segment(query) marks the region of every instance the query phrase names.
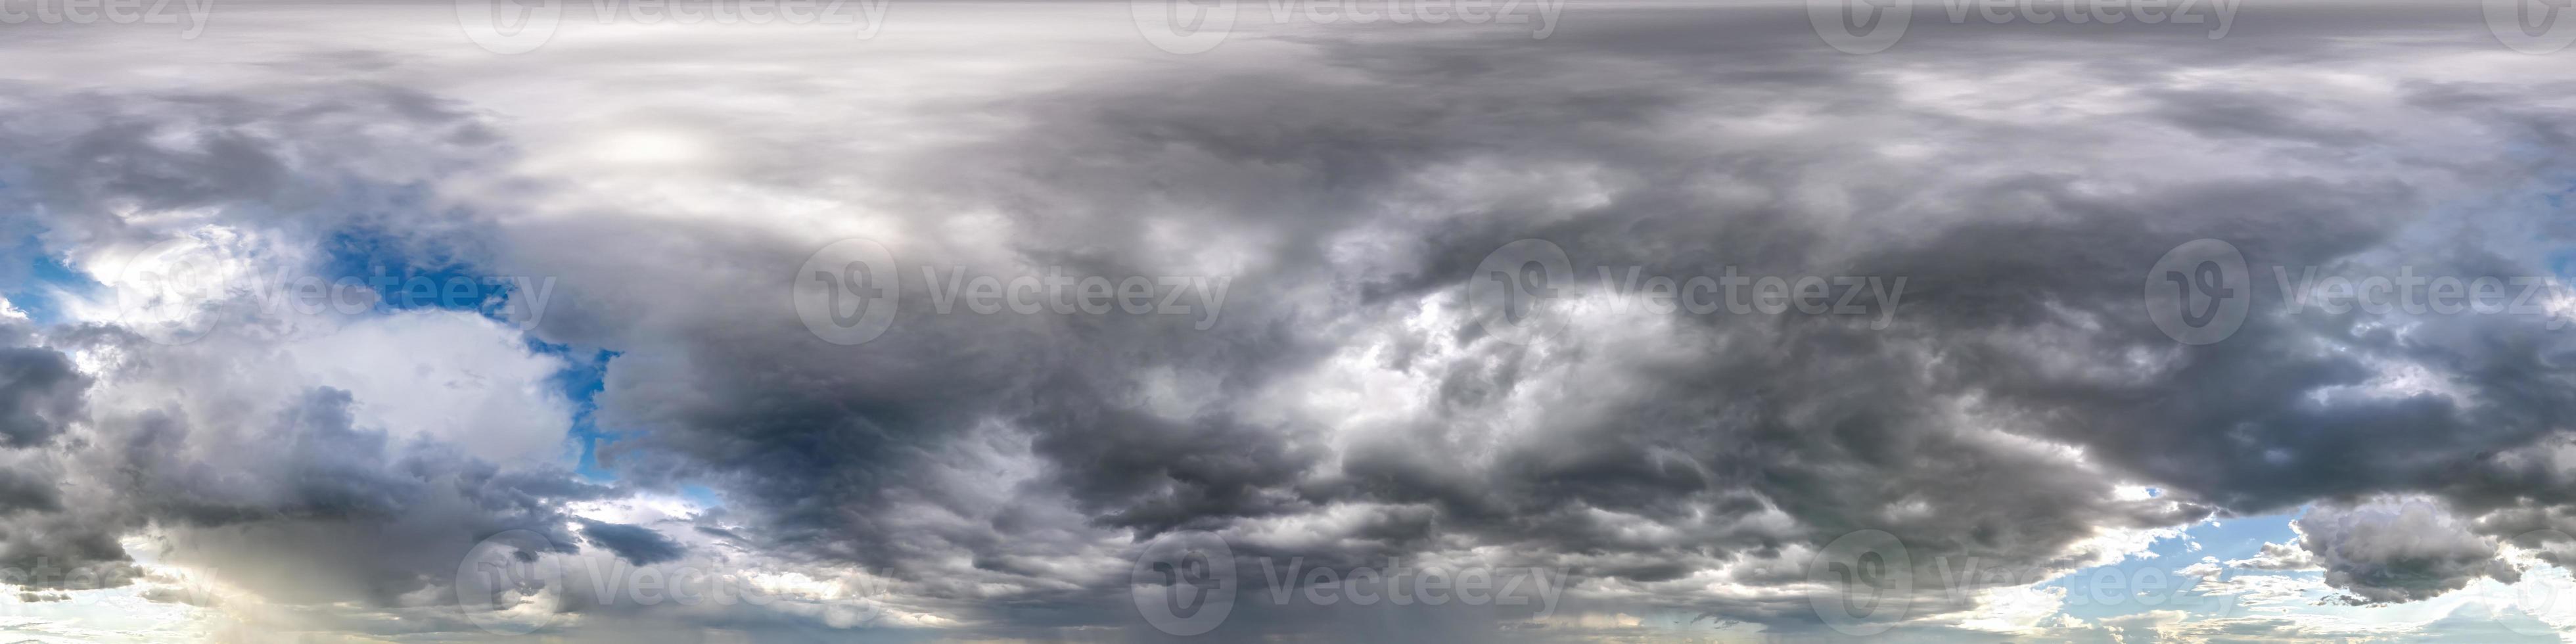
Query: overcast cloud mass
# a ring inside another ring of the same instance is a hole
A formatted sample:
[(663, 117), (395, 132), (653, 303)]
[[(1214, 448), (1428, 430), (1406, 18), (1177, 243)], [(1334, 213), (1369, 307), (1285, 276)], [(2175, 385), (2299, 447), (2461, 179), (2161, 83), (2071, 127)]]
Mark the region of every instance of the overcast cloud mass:
[(1610, 0), (598, 0), (0, 0), (0, 614), (0, 643), (490, 642), (727, 644), (821, 642), (2564, 642), (2576, 631), (2576, 131), (2576, 19), (2522, 0), (1950, 0), (1685, 2)]

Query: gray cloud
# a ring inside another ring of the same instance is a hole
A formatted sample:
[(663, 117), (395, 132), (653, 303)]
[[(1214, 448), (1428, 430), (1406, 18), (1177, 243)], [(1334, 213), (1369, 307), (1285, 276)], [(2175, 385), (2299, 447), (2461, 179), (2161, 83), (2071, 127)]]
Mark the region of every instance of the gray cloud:
[(2298, 520), (2304, 546), (2325, 570), (2327, 583), (2351, 594), (2344, 600), (2361, 605), (2425, 599), (2465, 587), (2472, 579), (2486, 575), (2508, 583), (2519, 578), (2519, 571), (2496, 559), (2496, 540), (2476, 534), (2468, 524), (2425, 500), (2383, 499), (2347, 506), (2320, 506)]
[(0, 447), (22, 448), (43, 444), (62, 432), (82, 413), (84, 392), (89, 380), (73, 367), (70, 360), (57, 351), (36, 347), (0, 347)]
[(583, 535), (588, 542), (599, 546), (636, 565), (647, 565), (676, 560), (687, 552), (681, 544), (647, 527), (587, 520), (582, 520)]
[[(0, 433), (47, 477), (0, 478), (0, 560), (127, 561), (119, 538), (156, 529), (172, 560), (218, 565), (268, 597), (306, 604), (356, 596), (390, 609), (438, 585), (471, 543), (505, 529), (533, 529), (646, 566), (721, 556), (863, 570), (896, 586), (889, 606), (948, 616), (980, 635), (1048, 640), (1065, 628), (1136, 625), (1122, 566), (1142, 541), (1180, 529), (1228, 534), (1254, 580), (1260, 555), (1347, 569), (1391, 558), (1489, 553), (1495, 564), (1565, 570), (1586, 585), (1579, 609), (1670, 613), (1821, 637), (1803, 568), (1818, 547), (1854, 530), (1886, 530), (1905, 542), (1926, 579), (1942, 560), (2060, 571), (2107, 562), (2121, 534), (2316, 504), (2300, 548), (2230, 565), (2294, 569), (2304, 553), (2360, 603), (2418, 601), (2513, 571), (2494, 561), (2498, 537), (2561, 524), (2569, 487), (2552, 457), (2571, 406), (2566, 344), (2540, 315), (2381, 316), (2287, 310), (2260, 269), (2254, 317), (2223, 344), (2180, 346), (2153, 326), (2137, 287), (2159, 254), (2193, 238), (2229, 239), (2256, 263), (2363, 276), (2401, 265), (2458, 275), (2534, 275), (2569, 232), (2507, 199), (2566, 171), (2565, 126), (2537, 105), (2565, 82), (2397, 70), (2356, 86), (2349, 71), (2462, 50), (2479, 28), (2406, 5), (2355, 19), (2303, 4), (2249, 14), (2229, 41), (2145, 30), (2030, 28), (1977, 37), (1927, 18), (1897, 56), (1848, 57), (1817, 46), (1797, 6), (1696, 10), (1605, 5), (1544, 43), (1474, 31), (1303, 30), (1242, 42), (1244, 54), (964, 71), (938, 91), (855, 94), (809, 73), (667, 71), (694, 96), (741, 96), (743, 105), (588, 94), (597, 88), (527, 80), (389, 52), (342, 66), (268, 53), (237, 56), (315, 73), (311, 80), (266, 73), (221, 89), (65, 90), (23, 82), (3, 106), (63, 115), (1, 132), (13, 207), (42, 210), (48, 251), (153, 242), (184, 228), (111, 213), (176, 210), (303, 250), (357, 230), (482, 273), (560, 277), (555, 306), (528, 334), (577, 351), (612, 350), (593, 421), (619, 435), (599, 453), (614, 487), (547, 466), (477, 460), (460, 434), (360, 422), (367, 399), (328, 385), (281, 393), (222, 389), (236, 356), (266, 355), (299, 330), (246, 310), (203, 345), (159, 349), (107, 323), (51, 329), (47, 347), (1, 349)], [(1569, 315), (1565, 333), (1524, 347), (1487, 335), (1465, 288), (1483, 257), (1519, 238), (1561, 245), (1579, 277), (1634, 266), (1649, 275), (1876, 275), (1908, 279), (1888, 329), (1828, 316)], [(1006, 274), (1034, 265), (1082, 275), (1225, 275), (1231, 294), (1210, 329), (1195, 316), (935, 313), (922, 268)], [(885, 337), (848, 348), (813, 338), (783, 299), (800, 260), (842, 236), (894, 245), (907, 283)], [(1393, 627), (1332, 610), (1247, 605), (1227, 634), (1288, 633), (1341, 640), (1544, 641), (1527, 611), (1456, 611)], [(724, 495), (724, 513), (692, 517), (687, 544), (652, 527), (581, 517), (572, 504), (703, 485)], [(774, 641), (830, 640), (847, 615), (706, 611), (588, 632), (734, 627)], [(149, 382), (90, 412), (68, 351), (124, 352), (107, 374)], [(571, 40), (530, 60), (604, 74), (640, 52)], [(928, 51), (1024, 62), (1108, 45), (1044, 42), (1028, 52)], [(1922, 588), (1918, 615), (1974, 609), (1973, 598)], [(614, 113), (576, 121), (531, 106), (609, 105)], [(751, 54), (710, 46), (697, 55), (750, 67)], [(2035, 50), (2050, 64), (1987, 64)], [(593, 607), (635, 621), (672, 614)], [(2345, 503), (2392, 493), (2416, 504)]]

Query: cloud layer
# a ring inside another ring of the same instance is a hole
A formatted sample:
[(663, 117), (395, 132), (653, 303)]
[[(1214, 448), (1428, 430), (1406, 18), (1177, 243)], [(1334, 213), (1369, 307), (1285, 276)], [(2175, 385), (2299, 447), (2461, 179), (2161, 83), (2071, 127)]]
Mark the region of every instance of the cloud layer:
[[(167, 570), (212, 570), (235, 632), (352, 632), (399, 640), (513, 635), (458, 610), (458, 565), (494, 534), (532, 532), (504, 558), (565, 574), (500, 601), (496, 620), (599, 641), (835, 641), (853, 631), (884, 638), (1163, 639), (1136, 607), (1135, 563), (1158, 536), (1207, 532), (1227, 542), (1247, 598), (1213, 637), (1491, 641), (1745, 633), (1841, 637), (1815, 601), (1852, 590), (1813, 576), (1843, 536), (1880, 530), (1905, 546), (1902, 636), (2117, 641), (2221, 626), (2152, 612), (2089, 621), (2016, 607), (2002, 591), (2131, 557), (2183, 525), (2305, 509), (2298, 540), (2229, 567), (2306, 571), (2353, 604), (2407, 604), (2522, 574), (2506, 554), (2566, 547), (2571, 379), (2566, 290), (2540, 290), (2533, 311), (2412, 312), (2293, 306), (2316, 279), (2400, 274), (2564, 280), (2565, 66), (2498, 47), (2473, 8), (2287, 3), (2245, 9), (2222, 40), (2176, 25), (1949, 25), (1927, 10), (1891, 53), (1856, 57), (1822, 46), (1797, 4), (1707, 8), (1578, 3), (1545, 40), (1499, 26), (1248, 24), (1208, 54), (1172, 56), (1138, 40), (1123, 6), (911, 7), (865, 42), (826, 24), (748, 31), (570, 21), (539, 51), (497, 57), (456, 36), (447, 6), (251, 7), (192, 42), (134, 30), (41, 31), (0, 48), (79, 52), (1, 76), (0, 230), (81, 277), (17, 290), (58, 313), (0, 321), (0, 564), (121, 572), (29, 586), (155, 586)], [(1567, 580), (1565, 606), (1456, 606), (1363, 620), (1371, 608), (1254, 599), (1289, 560), (1340, 572), (1387, 566), (1546, 570)], [(2252, 264), (2248, 321), (2221, 343), (2185, 345), (2158, 327), (2139, 286), (2166, 251), (2203, 237), (2228, 241)], [(942, 310), (946, 275), (1175, 278), (1207, 295), (1192, 312)], [(1868, 276), (1892, 290), (1866, 315), (1665, 311), (1624, 277)], [(849, 237), (887, 248), (898, 285), (883, 335), (853, 346), (817, 338), (791, 298), (809, 255)], [(448, 307), (396, 307), (370, 289), (355, 312), (298, 310), (279, 276), (389, 274), (515, 285)], [(1562, 305), (1505, 312), (1472, 295), (1482, 262), (1528, 238), (1563, 250)], [(640, 570), (741, 584), (761, 603), (642, 603), (620, 593)], [(117, 296), (182, 268), (237, 287), (142, 311)], [(1947, 585), (1943, 567), (1969, 561), (2029, 573)], [(1495, 330), (1534, 319), (1551, 332), (1531, 340)]]

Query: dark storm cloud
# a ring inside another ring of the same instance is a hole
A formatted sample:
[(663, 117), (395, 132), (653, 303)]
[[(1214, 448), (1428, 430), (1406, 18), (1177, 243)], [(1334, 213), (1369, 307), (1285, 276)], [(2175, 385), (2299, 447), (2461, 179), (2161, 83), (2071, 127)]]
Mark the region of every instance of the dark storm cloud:
[(55, 511), (60, 509), (60, 494), (51, 481), (17, 472), (0, 473), (0, 513), (20, 511)]
[[(393, 222), (413, 226), (413, 241), (443, 241), (426, 220), (448, 220), (461, 213), (422, 210), (416, 181), (490, 161), (500, 152), (486, 127), (456, 107), (413, 90), (361, 82), (328, 85), (275, 87), (266, 97), (199, 92), (66, 92), (47, 87), (17, 86), (0, 94), (0, 105), (33, 117), (13, 121), (0, 135), (12, 152), (0, 161), (0, 175), (14, 178), (0, 199), (14, 210), (45, 213), (36, 237), (50, 253), (79, 242), (159, 241), (113, 213), (126, 209), (217, 209), (219, 217), (198, 211), (203, 221), (247, 221), (306, 234), (322, 234), (364, 224)], [(411, 154), (385, 158), (375, 150), (408, 149)]]
[[(74, 578), (72, 568), (84, 562), (125, 557), (112, 532), (60, 514), (65, 508), (55, 478), (60, 472), (34, 451), (70, 429), (84, 412), (84, 394), (90, 380), (73, 369), (68, 356), (45, 347), (0, 346), (0, 458), (6, 469), (0, 471), (0, 577), (0, 582), (32, 588), (91, 587), (122, 584), (119, 574)], [(0, 318), (0, 340), (16, 345), (29, 340), (31, 330), (22, 321)]]
[[(1043, 95), (978, 105), (1027, 125), (928, 155), (894, 178), (927, 213), (996, 209), (1024, 231), (1004, 243), (1018, 260), (1112, 273), (1164, 263), (1135, 215), (1147, 211), (1236, 234), (1254, 253), (1218, 328), (1199, 334), (1132, 318), (900, 316), (884, 341), (843, 349), (800, 336), (792, 320), (735, 317), (758, 300), (710, 292), (716, 316), (657, 331), (612, 368), (606, 412), (652, 432), (624, 449), (642, 471), (727, 481), (764, 517), (767, 543), (905, 573), (942, 552), (970, 552), (977, 570), (1026, 581), (1012, 550), (1062, 548), (1060, 530), (1013, 507), (926, 529), (898, 506), (973, 507), (923, 478), (988, 420), (1027, 435), (1047, 474), (1094, 528), (1218, 528), (1345, 507), (1366, 517), (1309, 556), (1352, 563), (1459, 538), (1601, 578), (1647, 585), (1872, 528), (1896, 532), (1924, 561), (1975, 556), (2003, 565), (2073, 567), (2075, 545), (2106, 530), (2168, 527), (2223, 513), (2277, 511), (2312, 499), (2431, 488), (2547, 434), (2568, 403), (2555, 362), (2503, 362), (2459, 371), (2479, 407), (2428, 394), (2314, 400), (2316, 392), (2374, 382), (2384, 359), (2455, 365), (2559, 351), (2555, 338), (2516, 331), (2540, 320), (2435, 319), (2410, 341), (2322, 315), (2265, 313), (2222, 346), (2181, 347), (2150, 326), (2136, 286), (2157, 255), (2190, 238), (2230, 239), (2263, 264), (2317, 265), (2382, 246), (2459, 190), (2564, 158), (2443, 158), (2326, 178), (2305, 149), (2400, 146), (2375, 126), (2259, 89), (2173, 89), (2098, 126), (1969, 119), (1908, 102), (1888, 71), (1971, 72), (1942, 62), (1784, 53), (1759, 25), (1794, 13), (1605, 15), (1605, 28), (1530, 47), (1466, 38), (1427, 43), (1321, 37), (1311, 43), (1340, 77), (1300, 69), (1151, 67)], [(1640, 263), (1649, 274), (1869, 274), (1911, 278), (1897, 327), (1875, 332), (1824, 319), (1688, 318), (1663, 342), (1557, 351), (1479, 343), (1481, 332), (1400, 336), (1383, 366), (1443, 383), (1433, 417), (1327, 450), (1300, 418), (1255, 420), (1239, 401), (1311, 368), (1348, 336), (1390, 327), (1424, 301), (1452, 301), (1481, 257), (1519, 238), (1551, 239), (1576, 258), (1576, 272)], [(1677, 140), (1693, 118), (1761, 119), (1789, 100), (1819, 105), (1815, 118), (1899, 125), (1885, 135), (1979, 148), (1956, 162), (2000, 166), (1953, 173), (1866, 158), (1882, 140), (1872, 135)], [(2217, 65), (2236, 53), (2299, 70), (2389, 55), (2386, 49), (2325, 43), (2350, 34), (2322, 28), (2264, 40), (2320, 44), (2324, 60), (2288, 61), (2233, 41), (2188, 49), (2154, 35), (2086, 43), (2074, 72), (2159, 86), (2156, 64)], [(2134, 190), (2106, 194), (2086, 185), (2119, 168), (2065, 149), (2073, 142), (2103, 146), (2144, 127), (2186, 145), (2286, 142), (2301, 149), (2239, 148), (2230, 175), (2145, 175)], [(1485, 431), (1466, 422), (1522, 394), (1584, 401), (1547, 411), (1543, 433), (1475, 462), (1452, 456)], [(1222, 401), (1177, 420), (1120, 408), (1123, 396), (1166, 368), (1199, 375)], [(732, 280), (782, 275), (815, 241), (726, 238), (700, 250)], [(2402, 86), (2393, 100), (2502, 146), (2531, 133), (2443, 98), (2458, 88)], [(1602, 200), (1585, 204), (1508, 178), (1456, 196), (1418, 172), (1446, 166), (1546, 182), (1577, 167)], [(1784, 624), (1809, 619), (1804, 605), (1675, 598), (1719, 616)], [(1934, 25), (1907, 46), (1962, 53), (1983, 47)], [(2115, 501), (2112, 477), (2172, 491), (2154, 501)], [(2092, 39), (2085, 30), (2013, 31), (2033, 43)], [(1789, 191), (1817, 185), (1849, 198), (1833, 208)], [(1693, 188), (1710, 184), (1771, 187), (1734, 197)], [(1674, 531), (1640, 540), (1617, 517)], [(1334, 254), (1358, 239), (1373, 249), (1364, 263)], [(1735, 583), (1782, 585), (1797, 576), (1739, 575)], [(2409, 261), (2448, 260), (2449, 249), (2420, 249)], [(2539, 266), (2484, 266), (2495, 274), (2529, 274)], [(2382, 24), (2379, 39), (2419, 35)], [(1771, 512), (1787, 525), (1744, 521)]]
[(686, 554), (686, 548), (681, 544), (647, 527), (634, 525), (610, 523), (593, 520), (581, 520), (583, 537), (589, 542), (599, 546), (636, 565), (648, 565), (676, 560)]
[[(2344, 317), (2315, 312), (2281, 315), (2271, 306), (2224, 344), (2179, 349), (2171, 370), (2138, 381), (2075, 379), (2031, 368), (2029, 352), (1972, 341), (1957, 348), (1955, 382), (2032, 422), (2028, 432), (2101, 448), (2096, 454), (2127, 469), (2242, 511), (2270, 511), (2313, 498), (2442, 485), (2502, 449), (2524, 445), (2552, 431), (2548, 420), (2569, 410), (2566, 389), (2534, 384), (2566, 381), (2565, 369), (2517, 357), (2564, 353), (2564, 342), (2540, 330), (2549, 320), (2533, 316), (2464, 316), (2424, 319), (2409, 342)], [(2161, 336), (2147, 325), (2133, 294), (2071, 288), (2062, 281), (2134, 279), (2138, 263), (2184, 240), (2179, 234), (2127, 230), (2106, 221), (2102, 230), (2072, 232), (2026, 227), (1962, 231), (1961, 238), (1894, 270), (1916, 275), (1925, 292), (1914, 320), (1935, 323), (1957, 316), (2026, 326), (2055, 309), (2092, 308), (2114, 324), (2091, 338), (2127, 337), (2096, 350), (2154, 346)], [(2327, 265), (2375, 240), (2342, 213), (2369, 212), (2380, 197), (2276, 189), (2233, 191), (2224, 209), (2243, 231), (2217, 237), (2245, 239), (2248, 256), (2288, 266)], [(2460, 382), (2476, 388), (2470, 399), (2500, 402), (2469, 409), (2434, 394), (2313, 400), (2312, 392), (2363, 385), (2382, 376), (2372, 362), (2392, 359), (2463, 365)], [(2257, 230), (2303, 226), (2301, 240), (2277, 245)], [(2505, 276), (2545, 270), (2526, 266), (2457, 274)], [(1942, 261), (1966, 248), (1986, 248), (1976, 262)], [(2185, 202), (2176, 211), (2201, 212), (2221, 202)], [(2130, 205), (2140, 218), (2154, 218), (2155, 205)], [(2261, 282), (2265, 302), (2288, 296)], [(2088, 360), (2120, 361), (2118, 353), (2099, 352)]]
[(40, 347), (0, 347), (0, 448), (23, 448), (43, 444), (64, 431), (82, 412), (84, 392), (90, 381), (73, 367), (69, 359), (59, 352)]
[[(911, 275), (926, 266), (1053, 266), (1105, 276), (1207, 271), (1192, 252), (1222, 253), (1232, 293), (1212, 329), (1162, 315), (932, 315), (930, 295), (908, 287), (886, 336), (855, 348), (822, 343), (780, 301), (799, 261), (827, 241), (805, 226), (691, 219), (670, 203), (611, 203), (521, 220), (416, 204), (442, 173), (483, 173), (525, 161), (456, 99), (385, 87), (276, 96), (74, 96), (107, 116), (3, 133), (39, 192), (21, 200), (70, 212), (52, 228), (111, 239), (133, 234), (105, 206), (199, 207), (304, 236), (365, 224), (411, 232), (496, 272), (565, 276), (563, 306), (533, 331), (548, 342), (612, 350), (597, 420), (629, 435), (602, 450), (603, 463), (637, 488), (717, 487), (743, 523), (692, 527), (724, 548), (864, 568), (983, 633), (1045, 639), (1064, 627), (1133, 623), (1123, 567), (1081, 566), (1172, 530), (1232, 530), (1248, 581), (1265, 555), (1348, 569), (1394, 557), (1478, 549), (1620, 590), (1601, 612), (1644, 607), (1818, 635), (1802, 583), (1815, 549), (1848, 532), (1884, 529), (1907, 543), (1924, 579), (1940, 560), (2062, 572), (2123, 554), (2094, 539), (2225, 516), (2407, 493), (2433, 495), (2439, 510), (2320, 510), (2302, 543), (2335, 585), (2370, 603), (2421, 600), (2506, 571), (2491, 546), (2507, 529), (2566, 525), (2569, 484), (2549, 456), (2571, 411), (2567, 344), (2531, 317), (2418, 318), (2402, 335), (2363, 317), (2266, 308), (2225, 343), (2184, 347), (2153, 327), (2138, 284), (2163, 252), (2193, 238), (2229, 239), (2257, 263), (2361, 274), (2398, 262), (2472, 276), (2546, 273), (2474, 247), (2408, 242), (2458, 201), (2567, 169), (2564, 127), (2520, 107), (2551, 90), (2414, 81), (2392, 85), (2364, 111), (2339, 111), (2307, 75), (2462, 45), (2469, 30), (2249, 11), (2233, 40), (2125, 29), (2033, 28), (1983, 40), (1928, 18), (1896, 54), (1854, 58), (1819, 47), (1796, 6), (1727, 10), (1605, 9), (1546, 43), (1476, 34), (1390, 39), (1372, 29), (1294, 34), (1299, 65), (1132, 61), (1039, 92), (939, 99), (971, 134), (855, 161), (828, 136), (774, 136), (758, 118), (711, 119), (776, 157), (699, 170), (687, 180), (799, 194), (865, 175)], [(165, 410), (102, 417), (64, 468), (114, 474), (61, 493), (114, 501), (87, 509), (0, 477), (7, 559), (124, 560), (115, 537), (146, 525), (174, 525), (192, 558), (217, 564), (295, 559), (336, 573), (320, 580), (248, 569), (243, 584), (294, 601), (358, 595), (380, 603), (435, 585), (471, 541), (506, 528), (565, 529), (637, 565), (705, 554), (646, 527), (569, 517), (561, 505), (611, 493), (556, 471), (502, 468), (353, 422), (351, 393), (326, 387), (265, 418), (200, 418)], [(1589, 321), (1528, 347), (1487, 336), (1462, 292), (1483, 257), (1529, 237), (1561, 245), (1582, 277), (1633, 265), (1652, 275), (1879, 275), (1909, 280), (1888, 329), (1832, 318), (1670, 315)], [(1298, 632), (1341, 640), (1489, 641), (1528, 612), (1451, 611), (1404, 624), (1252, 602), (1227, 633)], [(26, 349), (39, 406), (0, 397), (0, 435), (29, 446), (64, 432), (82, 383), (57, 351)], [(139, 367), (216, 371), (95, 329), (66, 342), (144, 350)], [(2451, 390), (2370, 393), (2394, 362), (2433, 371)], [(2049, 52), (2059, 75), (2021, 80), (1990, 66), (1997, 52)], [(2113, 113), (2039, 114), (2020, 104), (2083, 104), (2099, 88), (2138, 90)], [(1921, 588), (1917, 615), (1974, 607), (1946, 589)], [(2281, 77), (2196, 85), (2176, 72), (2240, 69)], [(567, 179), (505, 184), (500, 201), (582, 187)], [(2429, 128), (2478, 150), (2429, 149), (2404, 127)], [(781, 626), (778, 641), (829, 638), (807, 622)], [(2124, 498), (2121, 484), (2157, 485), (2164, 497)], [(2250, 288), (2281, 302), (2264, 272)]]

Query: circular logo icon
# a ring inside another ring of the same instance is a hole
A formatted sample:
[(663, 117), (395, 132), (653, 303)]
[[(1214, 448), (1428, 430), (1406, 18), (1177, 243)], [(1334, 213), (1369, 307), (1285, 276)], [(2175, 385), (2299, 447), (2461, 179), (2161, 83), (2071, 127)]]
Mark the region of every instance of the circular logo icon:
[(127, 258), (115, 285), (120, 321), (153, 342), (173, 345), (191, 343), (212, 330), (221, 316), (201, 313), (203, 307), (228, 296), (230, 287), (223, 259), (215, 248), (201, 240), (185, 237), (159, 242)]
[(1864, 637), (1879, 634), (1891, 628), (1909, 612), (1913, 587), (1910, 554), (1902, 542), (1889, 532), (1865, 529), (1845, 535), (1826, 545), (1809, 565), (1808, 581), (1824, 588), (1809, 597), (1813, 609), (1825, 625), (1848, 636)]
[(2576, 5), (2568, 0), (2486, 0), (2482, 3), (2485, 20), (2491, 31), (2501, 44), (2518, 52), (2537, 55), (2557, 52), (2576, 42), (2576, 23), (2576, 19), (2562, 20), (2562, 11)]
[(563, 570), (557, 559), (541, 556), (556, 549), (553, 540), (530, 530), (508, 530), (475, 544), (458, 566), (454, 585), (460, 607), (467, 619), (487, 632), (503, 635), (524, 635), (546, 626), (557, 612), (548, 606), (525, 606), (548, 589), (563, 589)]
[[(2563, 611), (2564, 602), (2576, 600), (2576, 580), (2568, 579), (2564, 570), (2542, 567), (2524, 571), (2517, 583), (2479, 584), (2489, 589), (2482, 594), (2490, 620), (2517, 634), (2532, 637), (2556, 637), (2556, 628), (2539, 617)], [(2549, 544), (2565, 544), (2576, 542), (2576, 538), (2557, 530), (2544, 529), (2523, 533), (2503, 542), (2508, 544), (2544, 547)]]
[(2159, 329), (2176, 341), (2191, 345), (2205, 345), (2225, 340), (2240, 328), (2250, 308), (2252, 285), (2246, 262), (2239, 249), (2226, 241), (2203, 238), (2184, 243), (2165, 254), (2149, 269), (2144, 285), (2144, 298), (2149, 317)]
[(1901, 39), (1910, 23), (1913, 0), (1806, 0), (1806, 6), (1812, 26), (1825, 43), (1837, 50), (1851, 54), (1873, 54), (1886, 50)]
[(794, 276), (791, 300), (802, 322), (819, 338), (838, 345), (858, 345), (874, 339), (890, 327), (898, 306), (898, 276), (892, 254), (882, 245), (867, 239), (845, 239), (822, 248), (809, 257)]
[(1131, 595), (1141, 616), (1158, 631), (1174, 636), (1193, 636), (1215, 630), (1229, 615), (1238, 591), (1235, 568), (1229, 545), (1214, 533), (1203, 531), (1179, 531), (1160, 535), (1140, 552), (1131, 571)]
[(1525, 345), (1561, 330), (1568, 320), (1556, 308), (1574, 284), (1574, 276), (1568, 256), (1559, 245), (1540, 239), (1523, 239), (1505, 245), (1490, 253), (1482, 260), (1469, 280), (1469, 302), (1488, 333), (1510, 344)]
[(1237, 0), (1130, 0), (1131, 15), (1141, 35), (1156, 48), (1175, 54), (1194, 54), (1213, 50), (1230, 35), (1238, 13)]
[(470, 40), (487, 51), (502, 54), (518, 54), (535, 50), (550, 42), (561, 21), (561, 0), (454, 0), (459, 27)]

